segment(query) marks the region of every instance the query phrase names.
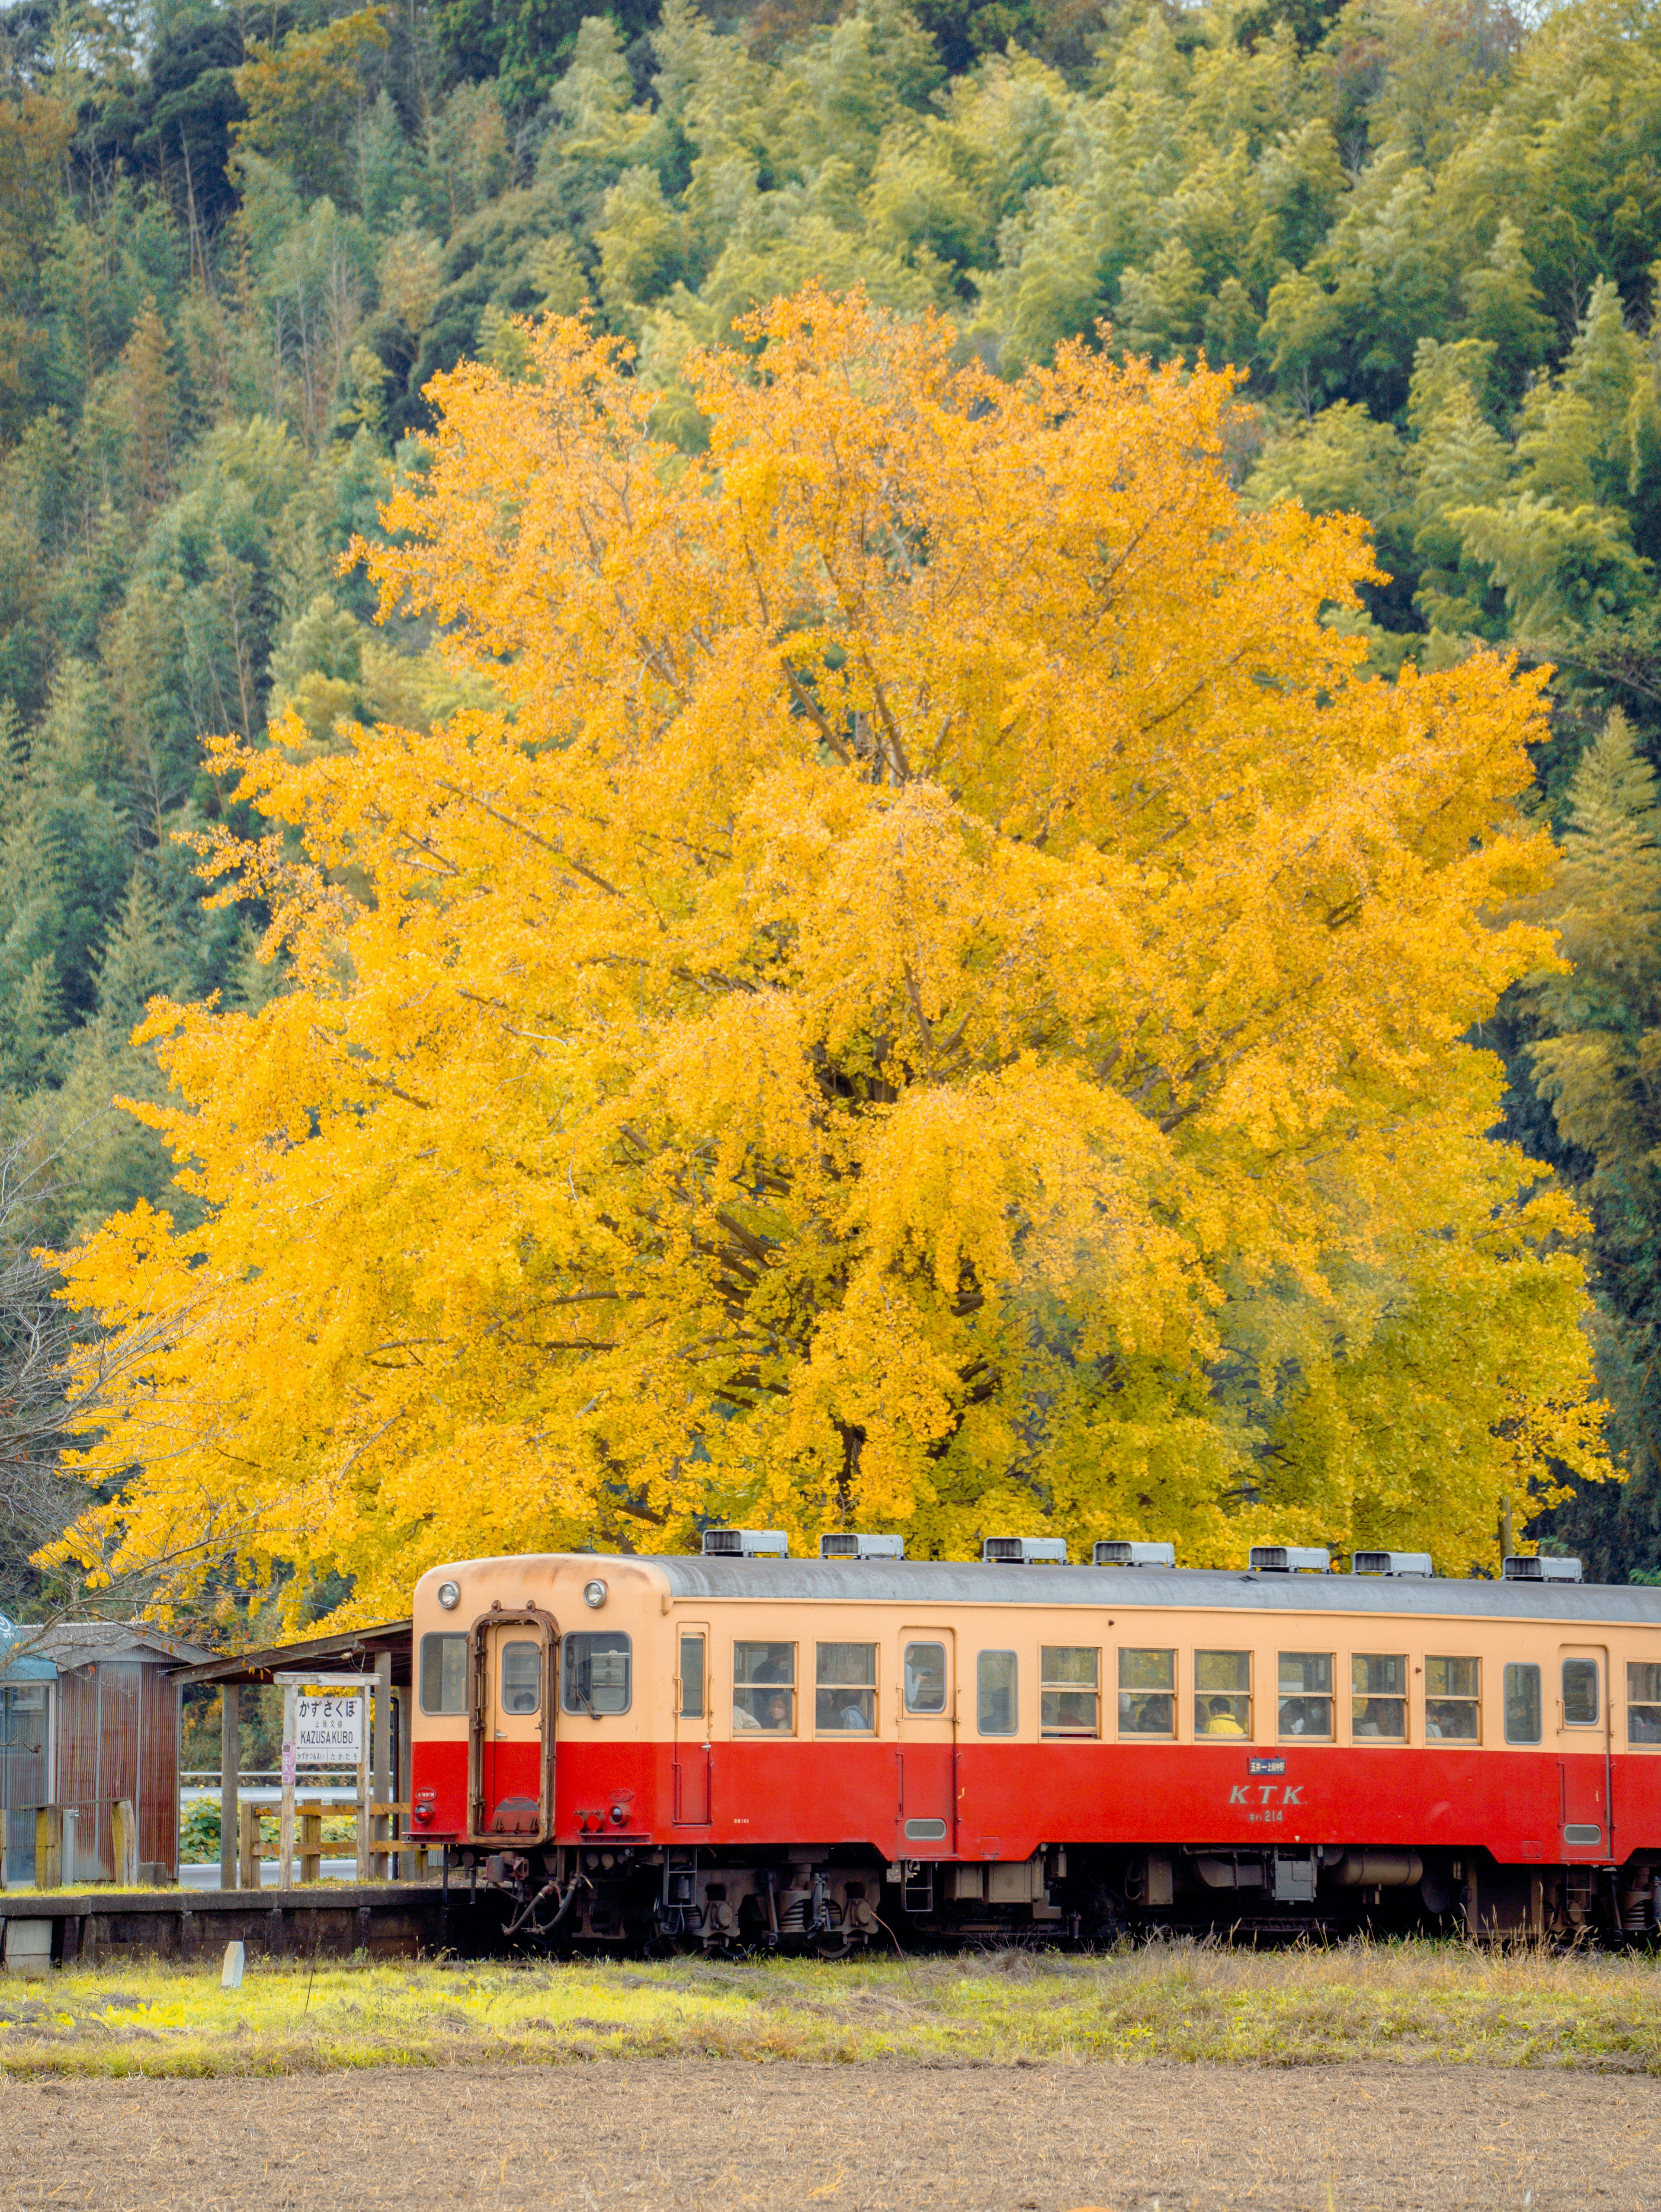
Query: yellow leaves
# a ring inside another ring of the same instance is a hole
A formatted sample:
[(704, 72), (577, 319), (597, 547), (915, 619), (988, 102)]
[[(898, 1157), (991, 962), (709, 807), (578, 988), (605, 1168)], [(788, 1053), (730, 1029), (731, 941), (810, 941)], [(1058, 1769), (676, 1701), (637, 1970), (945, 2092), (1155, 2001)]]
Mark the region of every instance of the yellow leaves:
[(243, 1546), (351, 1572), (360, 1611), (395, 1607), (418, 1567), (456, 1553), (581, 1541), (680, 1542), (697, 1513), (762, 1514), (809, 1538), (829, 1522), (904, 1520), (916, 1551), (967, 1552), (993, 1522), (1174, 1537), (1189, 1559), (1225, 1560), (1261, 1534), (1433, 1547), (1450, 1567), (1482, 1555), (1497, 1495), (1597, 1464), (1574, 1211), (1491, 1138), (1500, 1071), (1462, 1041), (1549, 941), (1500, 909), (1545, 879), (1548, 849), (1513, 819), (1542, 726), (1537, 683), (1488, 658), (1386, 687), (1321, 617), (1371, 572), (1360, 526), (1283, 507), (1243, 517), (1221, 466), (1228, 380), (1114, 366), (1082, 347), (1012, 386), (953, 363), (950, 331), (811, 289), (751, 319), (741, 349), (688, 356), (682, 371), (710, 441), (691, 461), (651, 436), (648, 399), (616, 345), (569, 319), (525, 329), (525, 375), (467, 366), (437, 381), (429, 466), (388, 504), (389, 543), (362, 552), (382, 598), (434, 618), (461, 679), (499, 700), (428, 728), (376, 726), (320, 755), (295, 722), (216, 764), (287, 836), (211, 851), (209, 871), (267, 902), (285, 987), (258, 1013), (161, 1007), (151, 1020), (178, 1098), (162, 1119), (205, 1217), (191, 1234), (118, 1223), (70, 1262), (75, 1298), (123, 1330), (167, 1314), (165, 1344), (88, 1463), (145, 1466), (118, 1533), (135, 1558), (216, 1511)]

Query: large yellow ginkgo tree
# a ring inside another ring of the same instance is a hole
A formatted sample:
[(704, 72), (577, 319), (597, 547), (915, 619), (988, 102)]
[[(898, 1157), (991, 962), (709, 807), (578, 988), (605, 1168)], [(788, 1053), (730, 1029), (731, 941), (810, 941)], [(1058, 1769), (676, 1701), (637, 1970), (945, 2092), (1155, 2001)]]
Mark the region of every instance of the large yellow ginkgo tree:
[(351, 1575), (356, 1609), (385, 1612), (435, 1559), (573, 1543), (675, 1549), (711, 1514), (785, 1528), (903, 1527), (914, 1553), (964, 1554), (989, 1530), (1169, 1536), (1192, 1563), (1235, 1561), (1254, 1538), (1430, 1547), (1447, 1570), (1493, 1560), (1496, 1520), (1600, 1468), (1578, 1215), (1539, 1167), (1496, 1137), (1502, 1069), (1470, 1036), (1511, 981), (1551, 962), (1550, 939), (1506, 914), (1549, 878), (1550, 844), (1516, 813), (1544, 726), (1539, 681), (1482, 653), (1446, 672), (1377, 682), (1323, 613), (1354, 606), (1371, 554), (1357, 521), (1241, 510), (1226, 469), (1230, 379), (1111, 362), (1080, 345), (1012, 386), (959, 359), (950, 329), (810, 292), (756, 316), (739, 346), (687, 362), (708, 448), (692, 458), (653, 435), (652, 397), (613, 344), (568, 321), (527, 332), (522, 374), (465, 365), (431, 387), (438, 428), (365, 559), (389, 608), (416, 611), (500, 703), (431, 730), (354, 729), (322, 756), (296, 724), (216, 763), (274, 828), (210, 855), (222, 894), (267, 901), (282, 988), (259, 1012), (157, 1004), (147, 1018), (175, 1098), (156, 1113), (201, 1218), (187, 1229), (139, 1208), (66, 1259), (72, 1299), (102, 1327), (106, 1396), (87, 1471), (128, 1480), (71, 1540), (100, 1570), (225, 1550)]

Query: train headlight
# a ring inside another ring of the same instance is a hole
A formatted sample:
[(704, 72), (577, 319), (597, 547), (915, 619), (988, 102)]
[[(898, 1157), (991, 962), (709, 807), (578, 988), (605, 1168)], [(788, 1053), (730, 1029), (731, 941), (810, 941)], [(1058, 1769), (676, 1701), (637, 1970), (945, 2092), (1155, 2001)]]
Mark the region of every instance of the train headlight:
[(607, 1584), (604, 1580), (596, 1578), (585, 1584), (582, 1594), (585, 1603), (592, 1608), (599, 1608), (605, 1602), (607, 1593)]
[(459, 1602), (460, 1594), (459, 1583), (453, 1580), (447, 1580), (440, 1585), (436, 1593), (439, 1604), (446, 1610), (454, 1610)]

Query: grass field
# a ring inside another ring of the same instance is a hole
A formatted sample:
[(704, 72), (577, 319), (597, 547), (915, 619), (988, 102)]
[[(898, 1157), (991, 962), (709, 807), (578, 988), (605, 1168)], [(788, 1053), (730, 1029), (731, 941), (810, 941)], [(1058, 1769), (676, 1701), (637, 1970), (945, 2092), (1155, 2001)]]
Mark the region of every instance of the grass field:
[(1652, 1955), (1499, 1954), (1416, 1942), (1262, 1954), (1179, 1942), (1082, 1959), (1022, 1954), (830, 1965), (799, 1961), (574, 1965), (251, 1962), (240, 1990), (222, 1993), (216, 1968), (149, 1965), (61, 1972), (38, 1981), (0, 1981), (0, 2071), (11, 2075), (249, 2075), (372, 2067), (539, 2064), (667, 2057), (1008, 2063), (1209, 2060), (1291, 2065), (1360, 2060), (1591, 2069), (1661, 2075), (1661, 1963)]

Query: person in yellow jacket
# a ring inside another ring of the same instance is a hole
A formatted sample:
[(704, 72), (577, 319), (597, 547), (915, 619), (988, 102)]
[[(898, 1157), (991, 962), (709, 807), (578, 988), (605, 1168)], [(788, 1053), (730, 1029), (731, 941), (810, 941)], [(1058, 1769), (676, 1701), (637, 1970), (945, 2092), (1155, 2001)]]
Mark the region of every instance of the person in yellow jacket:
[(1201, 1733), (1214, 1736), (1244, 1737), (1246, 1730), (1232, 1711), (1232, 1700), (1223, 1696), (1214, 1696), (1209, 1701), (1208, 1712)]

